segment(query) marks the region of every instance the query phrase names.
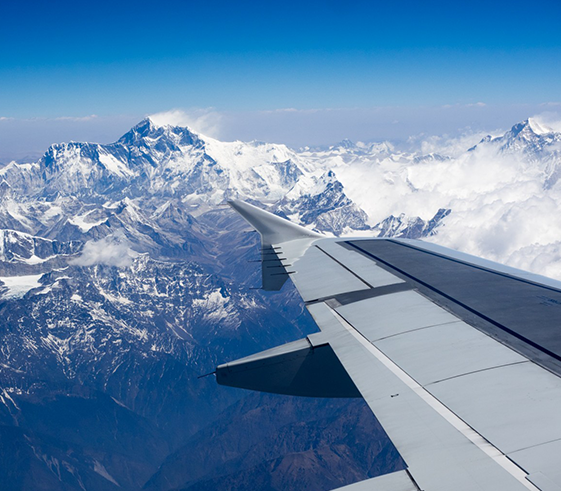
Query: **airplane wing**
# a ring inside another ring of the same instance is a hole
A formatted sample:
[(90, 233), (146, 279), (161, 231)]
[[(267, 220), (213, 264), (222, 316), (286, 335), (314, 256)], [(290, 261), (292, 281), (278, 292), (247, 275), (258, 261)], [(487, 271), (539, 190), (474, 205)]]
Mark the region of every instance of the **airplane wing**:
[(307, 338), (217, 367), (216, 376), (220, 384), (284, 394), (323, 397), (363, 397), (406, 462), (408, 469), (344, 487), (349, 491), (375, 490), (386, 491), (511, 491), (522, 490), (561, 491), (561, 282), (542, 277), (424, 242), (404, 239), (383, 239), (327, 238), (239, 200), (230, 205), (261, 233), (262, 243), (263, 288), (277, 291), (290, 276), (320, 330)]

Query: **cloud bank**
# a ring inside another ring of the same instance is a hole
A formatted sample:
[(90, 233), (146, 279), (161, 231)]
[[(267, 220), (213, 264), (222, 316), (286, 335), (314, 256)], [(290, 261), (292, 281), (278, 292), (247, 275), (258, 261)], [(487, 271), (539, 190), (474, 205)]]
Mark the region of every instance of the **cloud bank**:
[(82, 253), (79, 257), (69, 261), (70, 265), (83, 266), (104, 265), (120, 267), (127, 267), (131, 265), (135, 254), (130, 248), (128, 242), (123, 233), (116, 233), (97, 241), (88, 241), (84, 246)]
[[(479, 144), (473, 151), (466, 151), (480, 135), (469, 135), (455, 139), (433, 138), (418, 142), (419, 155), (434, 152), (446, 157), (413, 161), (406, 154), (380, 155), (370, 161), (356, 162), (349, 166), (343, 164), (334, 170), (342, 182), (348, 196), (367, 212), (373, 225), (391, 215), (398, 216), (402, 213), (409, 217), (419, 216), (425, 220), (431, 219), (440, 208), (451, 209), (452, 213), (445, 218), (436, 235), (426, 239), (448, 247), (537, 273), (561, 279), (561, 222), (558, 218), (561, 207), (561, 144), (550, 144), (540, 149), (540, 145), (517, 140), (512, 147), (503, 142)], [(552, 115), (538, 115), (539, 123), (555, 128), (560, 122)]]

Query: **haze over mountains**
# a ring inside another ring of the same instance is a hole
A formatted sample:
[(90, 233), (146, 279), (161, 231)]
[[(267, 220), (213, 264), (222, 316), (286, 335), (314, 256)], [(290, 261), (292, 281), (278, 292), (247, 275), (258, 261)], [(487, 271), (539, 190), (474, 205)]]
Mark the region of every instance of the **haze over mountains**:
[(327, 489), (400, 467), (400, 460), (361, 401), (321, 401), (250, 394), (216, 386), (212, 377), (196, 378), (225, 361), (295, 339), (315, 329), (290, 284), (279, 294), (267, 294), (249, 288), (259, 286), (259, 265), (246, 262), (258, 258), (258, 237), (223, 204), (230, 198), (246, 199), (323, 233), (422, 238), (540, 273), (561, 277), (561, 223), (557, 218), (561, 197), (561, 135), (532, 119), (517, 124), (503, 135), (485, 137), (475, 145), (433, 140), (424, 142), (416, 152), (400, 150), (387, 143), (364, 144), (345, 141), (329, 148), (296, 150), (269, 143), (221, 142), (181, 127), (159, 126), (146, 118), (113, 144), (73, 143), (52, 145), (37, 163), (10, 163), (0, 170), (0, 312), (4, 319), (0, 341), (0, 489), (248, 489), (248, 483), (258, 483), (264, 489)]

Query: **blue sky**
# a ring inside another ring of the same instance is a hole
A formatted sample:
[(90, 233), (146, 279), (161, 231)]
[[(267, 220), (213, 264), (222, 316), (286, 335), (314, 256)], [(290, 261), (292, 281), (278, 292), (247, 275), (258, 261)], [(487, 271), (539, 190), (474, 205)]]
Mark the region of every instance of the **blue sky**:
[[(250, 122), (282, 109), (343, 111), (341, 134), (357, 132), (351, 126), (343, 127), (350, 110), (364, 118), (370, 113), (373, 126), (392, 123), (390, 108), (399, 108), (400, 119), (420, 120), (420, 126), (406, 124), (402, 131), (422, 131), (422, 108), (433, 118), (441, 117), (435, 109), (452, 106), (470, 108), (481, 102), (488, 108), (478, 116), (471, 108), (454, 118), (453, 126), (496, 125), (504, 113), (504, 125), (521, 107), (530, 113), (561, 101), (561, 2), (512, 2), (369, 1), (275, 2), (169, 1), (73, 2), (56, 0), (49, 2), (1, 2), (0, 9), (0, 122), (0, 152), (14, 143), (14, 135), (25, 132), (26, 120), (38, 135), (36, 146), (49, 138), (74, 139), (110, 139), (147, 114), (181, 108), (187, 111), (210, 110), (228, 115), (223, 120), (234, 126), (223, 129), (224, 137), (235, 137), (235, 125), (244, 138), (253, 136)], [(310, 141), (317, 144), (325, 127), (308, 128)], [(279, 125), (279, 139), (288, 141)], [(289, 124), (299, 124), (295, 114)], [(328, 124), (337, 124), (336, 116)]]

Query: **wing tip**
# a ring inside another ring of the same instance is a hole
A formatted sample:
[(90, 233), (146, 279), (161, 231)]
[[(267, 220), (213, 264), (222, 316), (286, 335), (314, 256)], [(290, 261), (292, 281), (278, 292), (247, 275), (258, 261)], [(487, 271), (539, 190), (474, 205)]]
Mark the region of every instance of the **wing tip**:
[(312, 239), (325, 238), (320, 234), (272, 213), (240, 200), (235, 200), (228, 200), (227, 204), (237, 212), (261, 234), (263, 244), (271, 244), (284, 242), (302, 238)]

